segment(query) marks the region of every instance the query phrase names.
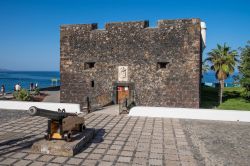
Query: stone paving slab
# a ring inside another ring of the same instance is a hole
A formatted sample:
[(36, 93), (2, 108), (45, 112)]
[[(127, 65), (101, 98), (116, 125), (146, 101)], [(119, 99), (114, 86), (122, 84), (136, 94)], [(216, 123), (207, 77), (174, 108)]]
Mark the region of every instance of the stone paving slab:
[(158, 118), (136, 117), (131, 117), (124, 115), (118, 116), (103, 114), (97, 114), (91, 113), (86, 116), (86, 128), (95, 128), (96, 132), (95, 136), (92, 141), (85, 146), (80, 153), (72, 157), (66, 157), (54, 155), (48, 155), (36, 153), (33, 153), (30, 148), (32, 144), (40, 139), (47, 126), (47, 122), (46, 118), (34, 117), (29, 117), (6, 123), (1, 125), (0, 133), (13, 132), (11, 129), (26, 131), (24, 136), (15, 140), (13, 137), (7, 138), (0, 134), (0, 138), (3, 142), (0, 146), (1, 150), (0, 151), (0, 165), (12, 165), (16, 164), (27, 165), (190, 165), (194, 166), (200, 163), (196, 160), (187, 141), (179, 120), (175, 119)]
[(18, 119), (25, 117), (29, 116), (28, 115), (26, 111), (16, 110), (2, 110), (1, 108), (0, 113), (0, 127), (2, 123), (3, 124), (8, 124), (8, 122)]
[(48, 94), (48, 96), (46, 96), (43, 100), (43, 102), (49, 102), (60, 103), (60, 91), (40, 91), (46, 94)]

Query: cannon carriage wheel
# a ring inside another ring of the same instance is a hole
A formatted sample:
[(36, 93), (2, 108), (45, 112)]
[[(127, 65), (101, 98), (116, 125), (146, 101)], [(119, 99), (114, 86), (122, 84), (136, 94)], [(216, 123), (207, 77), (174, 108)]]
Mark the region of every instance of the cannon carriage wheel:
[(65, 132), (63, 136), (63, 137), (67, 142), (71, 142), (72, 140), (72, 132), (70, 131), (66, 132)]
[(86, 128), (87, 127), (83, 124), (79, 124), (79, 132), (83, 132)]

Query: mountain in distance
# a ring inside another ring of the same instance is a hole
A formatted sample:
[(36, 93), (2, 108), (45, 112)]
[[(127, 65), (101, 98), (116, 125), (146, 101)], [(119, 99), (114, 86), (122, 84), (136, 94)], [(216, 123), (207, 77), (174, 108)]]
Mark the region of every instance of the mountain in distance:
[(0, 68), (0, 72), (10, 71), (12, 70)]

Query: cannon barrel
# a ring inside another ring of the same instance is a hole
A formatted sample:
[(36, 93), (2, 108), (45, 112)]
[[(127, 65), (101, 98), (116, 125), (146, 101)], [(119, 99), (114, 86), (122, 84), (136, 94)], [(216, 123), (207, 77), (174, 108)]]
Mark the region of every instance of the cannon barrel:
[(58, 120), (64, 118), (68, 116), (75, 116), (78, 114), (72, 113), (68, 113), (64, 111), (66, 110), (62, 109), (63, 110), (59, 109), (57, 110), (59, 111), (54, 111), (38, 108), (34, 106), (30, 107), (28, 111), (27, 111), (29, 115), (33, 116), (37, 116), (46, 117), (50, 119)]

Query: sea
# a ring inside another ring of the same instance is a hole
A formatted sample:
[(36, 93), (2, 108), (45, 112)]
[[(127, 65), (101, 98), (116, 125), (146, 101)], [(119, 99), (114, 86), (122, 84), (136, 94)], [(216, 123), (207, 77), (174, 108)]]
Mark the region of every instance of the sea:
[[(60, 85), (60, 72), (58, 71), (0, 71), (0, 86), (3, 85), (5, 86), (6, 92), (13, 92), (15, 84), (19, 83), (20, 84), (22, 88), (29, 89), (31, 83), (33, 83), (35, 85), (37, 83), (39, 88), (43, 88), (53, 86)], [(57, 85), (55, 81), (54, 80), (52, 85), (52, 79), (57, 80)]]
[[(6, 92), (13, 92), (15, 84), (19, 83), (23, 89), (24, 88), (29, 89), (31, 83), (35, 84), (38, 83), (38, 88), (43, 88), (47, 87), (54, 86), (56, 85), (54, 81), (52, 85), (52, 79), (56, 79), (58, 80), (57, 85), (60, 85), (60, 72), (58, 71), (4, 71), (0, 72), (0, 86), (5, 84)], [(203, 74), (202, 82), (209, 86), (215, 86), (215, 84), (219, 82), (218, 81), (215, 76), (214, 72), (211, 71)], [(234, 83), (233, 75), (238, 75), (237, 71), (234, 74), (229, 77), (225, 80), (225, 85), (226, 87), (230, 87), (235, 86)]]
[[(202, 79), (202, 83), (206, 84), (204, 85), (215, 87), (215, 83), (216, 84), (220, 82), (216, 79), (215, 73), (214, 71), (210, 71), (205, 73), (204, 72)], [(237, 87), (240, 85), (236, 83), (233, 77), (236, 76), (240, 75), (239, 74), (239, 72), (237, 71), (235, 72), (228, 77), (225, 81), (225, 87)]]

